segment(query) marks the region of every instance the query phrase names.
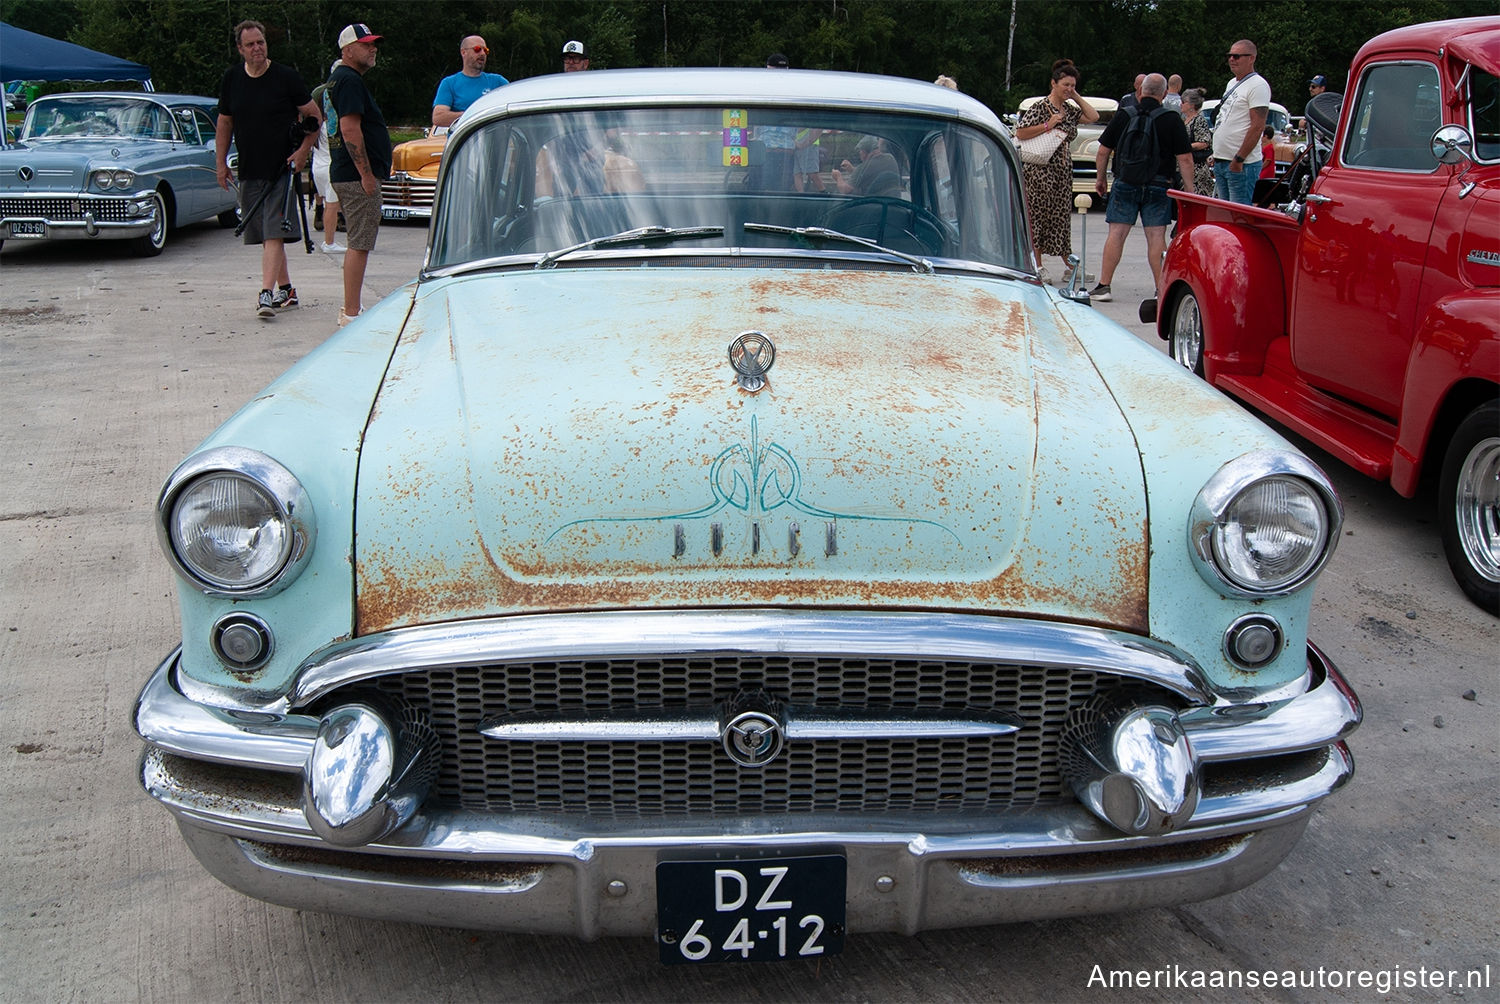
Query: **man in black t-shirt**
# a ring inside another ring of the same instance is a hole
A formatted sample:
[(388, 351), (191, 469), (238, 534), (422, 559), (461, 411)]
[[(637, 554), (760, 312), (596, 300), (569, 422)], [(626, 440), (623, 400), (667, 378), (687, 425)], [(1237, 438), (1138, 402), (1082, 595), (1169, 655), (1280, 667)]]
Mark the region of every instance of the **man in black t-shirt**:
[(262, 245), (262, 284), (257, 303), (257, 314), (264, 319), (274, 317), (277, 310), (297, 306), (297, 293), (291, 284), (285, 249), (286, 242), (303, 239), (298, 214), (287, 212), (292, 176), (306, 166), (317, 130), (298, 130), (298, 123), (310, 118), (315, 125), (320, 113), (300, 75), (292, 67), (270, 63), (263, 25), (246, 20), (234, 28), (236, 46), (245, 62), (228, 69), (221, 84), (215, 146), (218, 184), (227, 190), (230, 178), (226, 159), (232, 135), (239, 159), (239, 205), (242, 216), (259, 201), (260, 208), (244, 220), (243, 242)]
[(330, 177), (345, 216), (347, 248), (343, 266), (344, 303), (339, 316), (340, 327), (362, 313), (361, 290), (369, 253), (373, 250), (381, 217), (380, 183), (390, 177), (393, 147), (381, 112), (362, 77), (376, 65), (381, 37), (361, 22), (345, 26), (338, 38), (342, 64), (330, 76), (328, 94), (338, 120), (341, 146), (331, 151)]
[[(1172, 204), (1167, 191), (1172, 188), (1190, 188), (1193, 175), (1192, 147), (1181, 114), (1162, 107), (1161, 101), (1167, 92), (1167, 79), (1157, 72), (1146, 75), (1137, 109), (1116, 113), (1099, 139), (1096, 157), (1096, 191), (1100, 198), (1108, 197), (1106, 212), (1107, 234), (1103, 251), (1098, 283), (1090, 292), (1091, 298), (1103, 301), (1112, 299), (1110, 283), (1121, 258), (1128, 233), (1139, 217), (1147, 239), (1148, 262), (1155, 280), (1159, 283), (1162, 258), (1166, 249), (1166, 230), (1171, 221)], [(1124, 145), (1125, 164), (1131, 163), (1126, 134), (1138, 116), (1144, 119), (1156, 148), (1155, 156), (1145, 161), (1150, 177), (1132, 183), (1119, 176), (1123, 166), (1117, 157), (1114, 190), (1109, 191), (1106, 165), (1112, 152)]]

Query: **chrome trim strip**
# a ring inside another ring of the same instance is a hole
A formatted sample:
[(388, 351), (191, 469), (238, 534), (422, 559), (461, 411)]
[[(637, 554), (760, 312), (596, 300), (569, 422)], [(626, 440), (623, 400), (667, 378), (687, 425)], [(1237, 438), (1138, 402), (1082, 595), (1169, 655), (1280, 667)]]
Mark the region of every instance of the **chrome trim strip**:
[(1201, 825), (1212, 825), (1258, 817), (1267, 812), (1278, 812), (1296, 804), (1307, 805), (1326, 797), (1343, 786), (1352, 776), (1354, 769), (1353, 758), (1345, 743), (1339, 742), (1330, 746), (1327, 763), (1313, 774), (1273, 788), (1252, 788), (1232, 793), (1202, 798), (1192, 818), (1192, 833)]
[(1294, 698), (1268, 703), (1196, 708), (1177, 716), (1199, 761), (1211, 761), (1286, 754), (1324, 746), (1350, 735), (1362, 721), (1362, 707), (1356, 695), (1327, 656), (1309, 642), (1308, 659), (1312, 677), (1307, 692)]
[(1216, 703), (1200, 669), (1186, 654), (1168, 645), (1135, 635), (1093, 627), (965, 614), (751, 609), (583, 613), (531, 615), (405, 628), (335, 644), (301, 664), (293, 691), (282, 707), (302, 706), (333, 689), (355, 681), (421, 669), (492, 662), (723, 652), (769, 655), (793, 653), (965, 659), (1085, 669), (1137, 678), (1162, 686), (1201, 706)]
[(300, 772), (314, 746), (320, 721), (314, 716), (209, 708), (184, 697), (173, 684), (172, 678), (181, 653), (179, 646), (158, 666), (138, 697), (133, 718), (136, 731), (148, 744), (185, 757), (232, 765), (241, 765), (282, 772)]
[[(477, 731), (495, 740), (535, 742), (574, 741), (629, 741), (720, 740), (722, 731), (721, 714), (715, 709), (674, 713), (617, 714), (583, 718), (536, 715), (503, 716), (481, 722)], [(790, 707), (785, 711), (785, 736), (788, 740), (945, 738), (985, 737), (1014, 733), (1024, 724), (1018, 716), (1002, 713), (961, 718), (896, 712), (880, 717), (863, 714), (839, 714), (823, 709)]]

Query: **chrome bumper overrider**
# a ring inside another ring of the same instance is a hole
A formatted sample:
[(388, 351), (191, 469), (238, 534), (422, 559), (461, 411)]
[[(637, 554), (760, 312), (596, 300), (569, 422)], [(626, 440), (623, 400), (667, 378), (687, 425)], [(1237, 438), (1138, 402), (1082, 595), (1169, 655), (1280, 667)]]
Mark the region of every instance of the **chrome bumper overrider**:
[[(427, 806), (408, 784), (399, 817), (379, 800), (354, 807), (370, 813), (350, 824), (361, 836), (341, 836), (335, 819), (308, 808), (315, 797), (342, 796), (341, 789), (309, 780), (342, 728), (380, 727), (362, 712), (308, 715), (208, 708), (184, 697), (175, 684), (176, 652), (160, 665), (138, 699), (135, 727), (148, 744), (141, 769), (144, 788), (173, 812), (191, 849), (218, 879), (249, 895), (292, 907), (446, 925), (569, 934), (583, 938), (654, 933), (656, 864), (663, 857), (692, 853), (748, 856), (837, 846), (848, 859), (848, 927), (851, 932), (919, 930), (1131, 909), (1211, 897), (1248, 885), (1277, 865), (1304, 829), (1312, 805), (1348, 781), (1354, 765), (1343, 740), (1361, 720), (1358, 701), (1330, 662), (1309, 645), (1307, 688), (1298, 695), (1260, 703), (1208, 705), (1174, 714), (1153, 708), (1111, 719), (1108, 707), (1095, 718), (1121, 726), (1095, 748), (1080, 740), (1079, 801), (1000, 813), (868, 818), (840, 815), (705, 818), (584, 824), (573, 818), (485, 813)], [(1144, 791), (1138, 830), (1110, 813), (1143, 789), (1117, 762), (1128, 760), (1141, 733), (1161, 740), (1166, 766), (1183, 757), (1188, 799), (1154, 809)]]

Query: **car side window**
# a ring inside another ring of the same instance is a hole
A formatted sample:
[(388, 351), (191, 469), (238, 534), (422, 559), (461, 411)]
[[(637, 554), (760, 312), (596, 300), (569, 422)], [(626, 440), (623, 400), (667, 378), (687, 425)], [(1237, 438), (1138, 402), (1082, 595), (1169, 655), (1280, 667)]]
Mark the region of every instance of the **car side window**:
[(1342, 158), (1347, 166), (1366, 169), (1431, 172), (1438, 167), (1430, 147), (1432, 135), (1442, 124), (1439, 78), (1436, 66), (1425, 62), (1401, 62), (1374, 65), (1367, 69), (1360, 80), (1356, 103)]
[(192, 144), (201, 144), (200, 133), (200, 124), (189, 108), (180, 106), (173, 109), (173, 114), (176, 118), (178, 126), (182, 131), (185, 142)]
[(1474, 142), (1474, 155), (1478, 160), (1489, 162), (1500, 160), (1500, 77), (1471, 66), (1470, 76), (1469, 126)]

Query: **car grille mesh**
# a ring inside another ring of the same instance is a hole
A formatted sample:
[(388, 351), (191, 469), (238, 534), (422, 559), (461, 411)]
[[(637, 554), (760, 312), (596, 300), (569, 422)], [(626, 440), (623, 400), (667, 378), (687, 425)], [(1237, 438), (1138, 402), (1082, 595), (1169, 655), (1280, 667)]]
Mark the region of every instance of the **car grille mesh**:
[(140, 218), (128, 216), (126, 211), (130, 201), (125, 198), (75, 197), (44, 197), (36, 198), (6, 197), (0, 199), (0, 219), (23, 218), (40, 218), (52, 221), (70, 221), (83, 222), (87, 215), (100, 222), (120, 222)]
[[(1019, 808), (1070, 798), (1059, 770), (1059, 738), (1070, 709), (1118, 681), (1113, 675), (1070, 669), (973, 662), (802, 656), (750, 657), (738, 653), (620, 660), (536, 662), (446, 668), (381, 677), (377, 689), (426, 713), (444, 747), (434, 798), (445, 805), (484, 812), (561, 814), (624, 820), (702, 815), (750, 815), (780, 813), (947, 813)], [(874, 712), (912, 710), (956, 714), (1001, 710), (1019, 714), (1026, 726), (1011, 735), (983, 738), (814, 740), (791, 742), (771, 764), (754, 770), (736, 765), (716, 741), (500, 741), (478, 734), (479, 721), (504, 712), (587, 716), (634, 710), (717, 707), (746, 687), (761, 687), (790, 705)], [(349, 699), (347, 692), (330, 695), (331, 702)]]

